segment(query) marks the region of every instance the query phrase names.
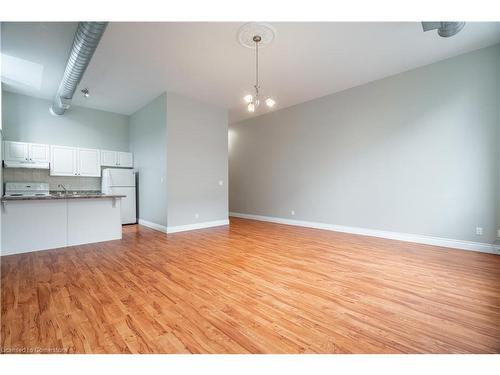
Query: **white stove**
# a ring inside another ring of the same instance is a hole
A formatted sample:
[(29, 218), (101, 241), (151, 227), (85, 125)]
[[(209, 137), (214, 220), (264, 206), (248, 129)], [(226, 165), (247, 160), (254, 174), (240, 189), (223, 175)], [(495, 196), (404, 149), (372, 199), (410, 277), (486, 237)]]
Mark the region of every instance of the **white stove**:
[(39, 196), (46, 196), (50, 195), (49, 188), (49, 183), (43, 183), (31, 182), (15, 183), (9, 182), (5, 184), (5, 196), (24, 196), (28, 197)]

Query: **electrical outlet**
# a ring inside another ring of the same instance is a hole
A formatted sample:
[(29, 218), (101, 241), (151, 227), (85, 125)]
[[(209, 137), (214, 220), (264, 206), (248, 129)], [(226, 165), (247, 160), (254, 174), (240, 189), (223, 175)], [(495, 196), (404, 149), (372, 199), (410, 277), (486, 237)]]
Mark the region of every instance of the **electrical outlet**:
[(476, 234), (479, 235), (483, 235), (483, 228), (481, 227), (476, 227)]
[(194, 216), (197, 220), (199, 218), (199, 214), (197, 213), (196, 212)]
[(291, 215), (294, 216), (295, 215), (295, 211), (293, 210), (291, 210)]

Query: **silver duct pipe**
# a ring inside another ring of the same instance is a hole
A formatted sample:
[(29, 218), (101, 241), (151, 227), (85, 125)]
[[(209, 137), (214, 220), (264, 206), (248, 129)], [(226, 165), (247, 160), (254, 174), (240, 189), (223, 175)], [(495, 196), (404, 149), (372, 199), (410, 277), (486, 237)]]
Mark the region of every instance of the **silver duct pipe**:
[(78, 27), (73, 42), (72, 48), (66, 66), (65, 71), (52, 105), (49, 111), (54, 115), (63, 115), (70, 106), (72, 98), (79, 83), (92, 57), (103, 34), (107, 26), (108, 22), (79, 22)]
[(450, 37), (456, 34), (464, 28), (466, 22), (446, 22), (443, 21), (439, 22), (421, 22), (424, 32), (432, 30), (437, 30), (439, 36), (446, 38)]

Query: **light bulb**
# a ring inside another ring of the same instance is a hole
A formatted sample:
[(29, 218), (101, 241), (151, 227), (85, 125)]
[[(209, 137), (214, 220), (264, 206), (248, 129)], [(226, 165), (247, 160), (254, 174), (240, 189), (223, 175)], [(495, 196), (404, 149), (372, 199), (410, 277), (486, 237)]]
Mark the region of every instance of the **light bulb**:
[(253, 96), (249, 94), (247, 95), (243, 98), (246, 103), (251, 103), (253, 100)]
[(267, 106), (271, 108), (277, 103), (271, 98), (267, 98), (265, 101)]
[(252, 101), (251, 103), (249, 103), (247, 107), (249, 113), (250, 112), (255, 112), (255, 105)]

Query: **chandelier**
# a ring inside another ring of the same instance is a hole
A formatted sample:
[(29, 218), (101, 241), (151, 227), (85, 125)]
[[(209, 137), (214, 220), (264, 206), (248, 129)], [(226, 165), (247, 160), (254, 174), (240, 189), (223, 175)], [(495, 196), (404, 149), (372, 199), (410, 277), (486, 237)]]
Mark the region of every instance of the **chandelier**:
[(255, 78), (254, 93), (247, 95), (243, 98), (246, 104), (248, 112), (253, 113), (258, 109), (263, 101), (268, 108), (273, 108), (276, 103), (274, 99), (268, 96), (263, 96), (260, 89), (259, 78), (259, 47), (270, 43), (274, 38), (275, 32), (273, 28), (269, 25), (261, 23), (249, 23), (240, 28), (239, 37), (240, 43), (246, 47), (255, 49)]

